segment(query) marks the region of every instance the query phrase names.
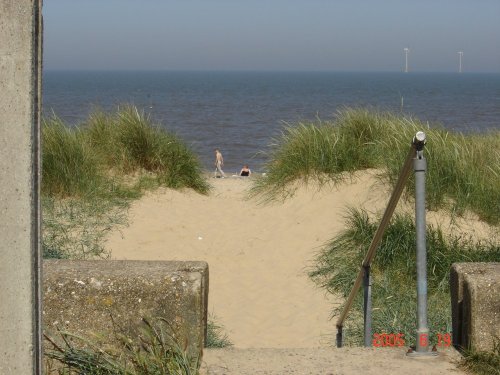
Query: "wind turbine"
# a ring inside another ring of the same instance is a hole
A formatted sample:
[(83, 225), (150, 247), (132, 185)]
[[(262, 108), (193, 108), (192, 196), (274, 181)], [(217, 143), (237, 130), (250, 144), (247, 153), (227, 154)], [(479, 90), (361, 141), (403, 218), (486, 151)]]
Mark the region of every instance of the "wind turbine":
[(458, 53), (459, 57), (459, 73), (462, 73), (462, 63), (463, 51), (459, 51)]
[(405, 68), (404, 72), (407, 73), (408, 73), (408, 58), (409, 48), (404, 48), (405, 56)]

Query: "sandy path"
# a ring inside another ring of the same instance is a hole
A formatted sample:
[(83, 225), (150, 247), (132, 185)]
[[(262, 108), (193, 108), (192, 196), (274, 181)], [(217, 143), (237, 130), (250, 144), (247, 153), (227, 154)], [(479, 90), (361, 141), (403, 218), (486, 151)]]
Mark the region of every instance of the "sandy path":
[[(335, 299), (316, 287), (307, 277), (306, 271), (312, 260), (324, 243), (344, 228), (344, 215), (347, 206), (363, 207), (372, 212), (384, 210), (389, 194), (377, 184), (374, 171), (357, 173), (354, 179), (336, 188), (311, 189), (301, 188), (293, 198), (281, 203), (260, 206), (254, 201), (245, 199), (245, 192), (250, 186), (251, 180), (237, 178), (211, 179), (214, 189), (208, 197), (189, 191), (160, 190), (149, 194), (133, 204), (130, 211), (130, 226), (110, 236), (107, 246), (115, 259), (164, 260), (203, 260), (208, 262), (210, 271), (209, 312), (215, 314), (237, 348), (296, 348), (317, 347), (324, 343), (332, 343), (336, 325), (329, 318)], [(488, 227), (474, 220), (456, 219), (462, 231), (488, 238)], [(431, 211), (428, 215), (428, 222), (441, 222), (445, 231), (457, 232), (457, 227), (444, 224), (442, 218), (447, 216)]]
[(372, 174), (362, 173), (356, 180), (337, 189), (324, 189), (320, 192), (302, 189), (294, 197), (283, 204), (257, 205), (255, 201), (245, 200), (245, 192), (251, 181), (237, 178), (211, 179), (214, 189), (208, 197), (194, 193), (163, 190), (150, 194), (132, 205), (130, 213), (131, 225), (118, 233), (111, 234), (107, 246), (115, 259), (180, 260), (204, 260), (209, 263), (210, 273), (209, 311), (217, 316), (217, 321), (223, 325), (237, 348), (253, 348), (316, 347), (331, 338), (325, 337), (334, 333), (334, 322), (328, 319), (335, 300), (316, 287), (306, 276), (306, 270), (315, 254), (325, 242), (343, 227), (342, 215), (347, 205), (366, 203), (374, 209), (384, 204), (377, 196), (372, 186), (375, 181)]

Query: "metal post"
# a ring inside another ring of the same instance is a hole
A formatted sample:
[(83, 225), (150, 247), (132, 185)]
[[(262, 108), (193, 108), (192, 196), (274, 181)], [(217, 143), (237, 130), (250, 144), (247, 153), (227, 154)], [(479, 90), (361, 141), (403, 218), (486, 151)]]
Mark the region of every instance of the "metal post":
[(371, 313), (372, 309), (371, 298), (371, 287), (370, 266), (364, 266), (364, 276), (363, 280), (364, 292), (364, 347), (371, 347), (372, 345), (371, 335), (372, 325), (372, 318)]
[(343, 345), (343, 326), (337, 326), (337, 330), (336, 341), (337, 348), (341, 348)]
[(415, 137), (414, 142), (416, 149), (416, 156), (414, 160), (415, 184), (415, 216), (416, 238), (417, 287), (417, 320), (416, 351), (409, 354), (414, 356), (429, 355), (436, 355), (437, 353), (433, 352), (429, 352), (429, 331), (427, 323), (427, 283), (426, 240), (426, 215), (425, 188), (425, 176), (427, 165), (425, 157), (423, 155), (423, 150), (425, 143), (425, 133), (419, 131)]
[(427, 324), (427, 284), (426, 261), (426, 228), (425, 205), (425, 183), (426, 161), (422, 154), (422, 151), (417, 151), (417, 157), (414, 161), (415, 179), (415, 199), (416, 241), (416, 253), (417, 275), (417, 333), (416, 352), (428, 351), (428, 334), (429, 332)]

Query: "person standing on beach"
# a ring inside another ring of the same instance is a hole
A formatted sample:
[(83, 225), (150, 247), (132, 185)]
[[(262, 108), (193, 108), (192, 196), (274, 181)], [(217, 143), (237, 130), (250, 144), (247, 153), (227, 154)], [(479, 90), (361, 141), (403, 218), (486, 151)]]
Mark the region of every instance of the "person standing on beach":
[(222, 169), (222, 168), (224, 164), (223, 157), (219, 149), (215, 149), (215, 165), (216, 167), (214, 175), (215, 179), (217, 176), (218, 171), (220, 173), (222, 178), (225, 178), (225, 174)]

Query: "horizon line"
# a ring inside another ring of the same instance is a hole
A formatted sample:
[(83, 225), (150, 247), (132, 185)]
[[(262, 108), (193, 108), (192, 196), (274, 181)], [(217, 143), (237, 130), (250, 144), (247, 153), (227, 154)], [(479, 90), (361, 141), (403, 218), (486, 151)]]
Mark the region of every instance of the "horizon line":
[(104, 68), (93, 68), (89, 69), (81, 68), (44, 68), (42, 72), (165, 72), (218, 73), (288, 73), (386, 73), (417, 74), (425, 73), (434, 74), (438, 73), (445, 74), (500, 74), (500, 71), (465, 71), (467, 72), (436, 70), (438, 71), (426, 70), (413, 70), (405, 73), (404, 70), (332, 70), (326, 69), (322, 70), (314, 69), (285, 69), (281, 70), (275, 69), (187, 69), (165, 68), (152, 69), (146, 68), (120, 68), (116, 69)]

